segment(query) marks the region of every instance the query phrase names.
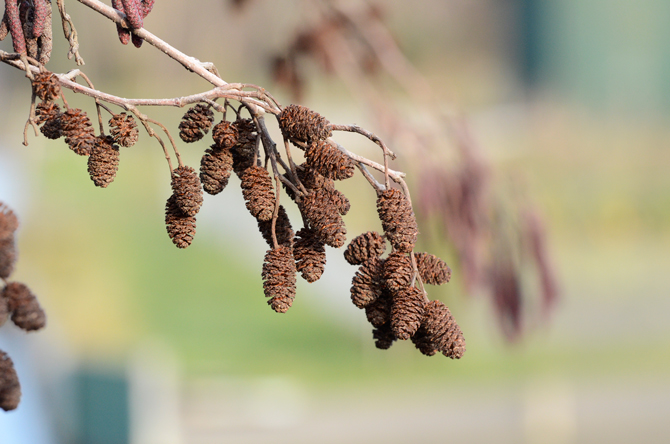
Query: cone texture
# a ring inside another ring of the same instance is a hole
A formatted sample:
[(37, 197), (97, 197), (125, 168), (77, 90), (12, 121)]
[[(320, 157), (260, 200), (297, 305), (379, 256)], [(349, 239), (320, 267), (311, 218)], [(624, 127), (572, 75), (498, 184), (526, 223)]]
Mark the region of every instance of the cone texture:
[(281, 246), (276, 249), (272, 249), (267, 252), (265, 258), (262, 271), (263, 285), (265, 296), (269, 298), (268, 304), (278, 313), (285, 313), (291, 306), (295, 296), (296, 286), (296, 269), (291, 247)]
[(387, 323), (373, 329), (373, 338), (375, 341), (375, 346), (379, 349), (386, 350), (390, 348), (397, 338), (396, 337), (389, 323)]
[(353, 265), (359, 265), (371, 258), (379, 258), (384, 252), (386, 248), (386, 243), (380, 234), (373, 231), (369, 231), (354, 238), (350, 243), (344, 253), (344, 257), (347, 262)]
[(232, 150), (233, 158), (233, 169), (236, 175), (241, 179), (246, 169), (254, 165), (253, 162), (257, 148), (256, 145), (257, 135), (254, 133), (256, 129), (255, 125), (251, 119), (239, 119), (232, 123), (236, 129), (238, 134), (237, 143)]
[(213, 127), (212, 136), (215, 143), (219, 148), (231, 149), (238, 143), (239, 133), (236, 125), (224, 120)]
[(16, 372), (12, 361), (6, 353), (0, 350), (0, 407), (5, 411), (10, 411), (16, 409), (19, 404), (21, 396), (21, 391), (17, 373)]
[(329, 198), (329, 192), (322, 190), (313, 190), (300, 202), (299, 208), (303, 216), (309, 223), (310, 227), (316, 231), (324, 243), (334, 248), (338, 248), (344, 245), (346, 238), (346, 229), (344, 223), (340, 214)]
[(32, 83), (32, 87), (35, 94), (44, 102), (52, 101), (58, 98), (61, 93), (60, 85), (57, 77), (51, 72), (47, 71), (36, 74)]
[(347, 179), (353, 176), (355, 169), (354, 164), (349, 157), (348, 157), (338, 149), (334, 147), (327, 142), (322, 140), (317, 140), (310, 145), (305, 153), (306, 162), (308, 166), (323, 176), (335, 180), (342, 180)]
[(79, 109), (69, 109), (61, 115), (61, 133), (65, 137), (65, 141), (76, 154), (88, 156), (91, 152), (95, 143), (96, 138), (94, 134), (94, 129), (86, 113)]
[(61, 115), (60, 108), (55, 102), (42, 102), (36, 106), (36, 123), (43, 126), (39, 129), (45, 137), (54, 140), (61, 137), (61, 131), (62, 127), (61, 122)]
[(296, 269), (306, 281), (311, 283), (317, 281), (324, 272), (326, 261), (325, 245), (314, 230), (307, 228), (303, 228), (296, 233), (296, 238), (294, 242), (294, 248), (293, 252), (296, 263)]
[(396, 294), (393, 299), (391, 309), (391, 327), (397, 339), (406, 340), (413, 336), (419, 328), (423, 319), (425, 302), (423, 292), (416, 287), (412, 286), (404, 289)]
[(385, 262), (384, 269), (384, 274), (385, 284), (388, 289), (395, 293), (399, 292), (404, 289), (410, 286), (412, 278), (412, 269), (410, 257), (404, 253), (395, 251), (390, 253)]
[(324, 140), (332, 135), (329, 121), (317, 113), (303, 106), (293, 104), (283, 109), (278, 119), (280, 128), (283, 136), (287, 139), (294, 139), (299, 141), (308, 143), (318, 140)]
[(253, 166), (246, 169), (241, 179), (241, 186), (244, 198), (246, 202), (246, 206), (250, 213), (259, 220), (264, 221), (271, 220), (274, 212), (275, 204), (275, 195), (272, 185), (272, 180), (267, 170), (259, 166)]
[(125, 113), (115, 114), (109, 121), (110, 131), (111, 135), (120, 146), (127, 147), (133, 146), (138, 141), (139, 134), (135, 120), (132, 115), (128, 115)]
[(13, 211), (6, 205), (2, 202), (0, 202), (0, 240), (5, 239), (12, 236), (17, 229), (19, 225), (18, 219)]
[[(275, 226), (275, 232), (278, 244), (282, 246), (293, 247), (294, 233), (291, 224), (284, 207), (280, 205), (278, 210), (278, 214)], [(272, 237), (272, 221), (271, 219), (267, 221), (262, 221), (258, 220), (258, 227), (264, 239), (271, 249), (274, 245)]]
[(180, 137), (184, 142), (191, 143), (202, 139), (212, 126), (214, 119), (214, 115), (212, 111), (207, 105), (197, 104), (185, 113), (179, 125), (180, 133), (179, 132)]
[(183, 213), (189, 216), (194, 216), (198, 213), (203, 201), (203, 195), (200, 180), (194, 169), (188, 166), (182, 166), (175, 169), (172, 173), (172, 182), (173, 196), (175, 196), (177, 205)]
[(13, 272), (17, 254), (13, 234), (5, 238), (0, 238), (0, 278), (7, 279)]
[(337, 209), (340, 215), (344, 216), (349, 212), (350, 208), (350, 202), (346, 196), (342, 193), (334, 188), (329, 188), (331, 189), (326, 188), (330, 195), (330, 199), (332, 203)]
[(173, 194), (167, 201), (166, 206), (166, 212), (165, 221), (168, 234), (172, 241), (177, 247), (182, 249), (187, 247), (191, 244), (196, 231), (196, 220), (194, 216), (189, 216), (183, 212), (177, 204), (176, 198)]
[(114, 179), (118, 170), (119, 160), (119, 150), (118, 146), (114, 144), (114, 139), (110, 136), (101, 136), (97, 136), (95, 145), (88, 159), (88, 171), (91, 178), (95, 185), (99, 187), (106, 188)]
[(200, 169), (200, 178), (204, 191), (211, 195), (215, 195), (221, 192), (227, 186), (233, 167), (233, 157), (230, 150), (213, 145), (211, 149), (207, 149), (201, 160)]
[[(425, 313), (420, 330), (420, 336), (418, 342), (427, 350), (430, 343), (435, 351), (439, 351), (446, 356), (453, 359), (458, 359), (462, 357), (466, 350), (464, 337), (458, 325), (447, 307), (441, 301), (432, 301), (425, 305)], [(417, 344), (417, 348), (423, 351)]]
[(451, 270), (446, 263), (436, 256), (426, 253), (415, 253), (415, 258), (420, 276), (423, 282), (432, 285), (441, 285), (449, 282), (451, 275)]
[(391, 295), (387, 290), (383, 290), (380, 296), (373, 302), (369, 305), (365, 307), (366, 316), (369, 322), (375, 327), (379, 327), (389, 322), (390, 320)]
[(359, 267), (352, 280), (352, 286), (350, 291), (352, 302), (359, 308), (364, 308), (375, 302), (382, 294), (384, 285), (383, 278), (383, 266), (384, 260), (375, 257), (371, 257)]
[(377, 206), (379, 217), (382, 223), (382, 227), (389, 241), (396, 250), (403, 252), (409, 252), (413, 249), (417, 239), (418, 227), (413, 211), (409, 202), (400, 190), (390, 189), (381, 193), (377, 201)]
[(3, 290), (3, 295), (8, 301), (8, 306), (12, 314), (11, 318), (15, 325), (24, 330), (29, 331), (38, 330), (42, 328), (46, 325), (46, 316), (37, 299), (31, 292), (27, 286), (18, 282), (9, 282)]
[(9, 303), (8, 299), (4, 295), (4, 291), (0, 290), (0, 327), (2, 327), (6, 322), (8, 320), (11, 313), (9, 309)]

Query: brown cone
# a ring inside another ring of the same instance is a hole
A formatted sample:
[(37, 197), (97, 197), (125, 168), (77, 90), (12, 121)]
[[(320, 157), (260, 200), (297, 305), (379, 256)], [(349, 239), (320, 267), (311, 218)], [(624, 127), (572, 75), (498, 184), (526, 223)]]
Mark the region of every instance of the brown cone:
[(14, 237), (11, 235), (5, 238), (0, 238), (0, 278), (7, 279), (13, 272), (17, 254), (15, 244)]
[(94, 133), (94, 129), (86, 113), (79, 109), (69, 109), (60, 116), (61, 124), (61, 133), (65, 137), (65, 141), (76, 154), (86, 156), (90, 155), (96, 139)]
[(172, 184), (173, 194), (175, 197), (177, 205), (183, 213), (189, 216), (194, 216), (198, 213), (203, 201), (203, 194), (200, 181), (194, 169), (188, 166), (181, 166), (172, 171)]
[(390, 348), (397, 338), (396, 337), (389, 323), (387, 323), (373, 329), (373, 338), (375, 341), (375, 346), (379, 349), (386, 350)]
[(425, 336), (425, 340), (430, 342), (436, 351), (440, 351), (446, 356), (455, 359), (461, 358), (466, 350), (464, 337), (458, 325), (447, 307), (440, 301), (434, 300), (425, 305), (425, 313), (421, 328)]
[(311, 283), (317, 281), (323, 273), (325, 268), (326, 260), (325, 246), (314, 230), (307, 228), (303, 228), (296, 233), (293, 253), (295, 258), (297, 271), (301, 273), (302, 278)]
[(334, 147), (327, 142), (322, 140), (318, 140), (313, 142), (306, 150), (305, 155), (307, 165), (323, 176), (335, 180), (342, 180), (347, 179), (353, 176), (355, 171), (354, 163), (338, 149)]
[(33, 92), (44, 102), (52, 101), (58, 98), (61, 93), (60, 85), (57, 77), (52, 72), (46, 71), (35, 74), (32, 83)]
[(425, 301), (423, 292), (416, 287), (412, 286), (402, 290), (395, 295), (392, 302), (391, 311), (391, 326), (396, 337), (402, 340), (406, 340), (413, 336), (420, 326), (424, 315), (424, 311)]
[(350, 291), (352, 301), (358, 308), (364, 308), (375, 302), (381, 295), (383, 291), (383, 266), (384, 260), (372, 257), (362, 264), (357, 271), (352, 280), (352, 286)]
[(299, 208), (304, 218), (309, 222), (309, 226), (315, 230), (324, 243), (332, 247), (337, 248), (343, 246), (346, 240), (346, 228), (343, 220), (337, 209), (329, 198), (330, 196), (326, 190), (312, 190), (299, 204)]
[(382, 236), (378, 233), (373, 231), (369, 231), (354, 238), (350, 243), (344, 253), (344, 257), (347, 262), (353, 265), (359, 265), (373, 257), (378, 258), (383, 254), (386, 248), (386, 244)]
[(114, 144), (114, 139), (110, 136), (101, 136), (97, 136), (95, 145), (88, 159), (88, 171), (92, 180), (96, 186), (106, 188), (114, 179), (118, 170), (119, 160), (119, 150), (118, 146)]
[(15, 409), (18, 407), (21, 397), (21, 390), (18, 377), (11, 359), (4, 351), (0, 350), (0, 407), (5, 411), (10, 411)]
[(133, 146), (138, 141), (139, 134), (134, 117), (123, 112), (124, 113), (116, 114), (109, 120), (110, 131), (111, 135), (120, 146), (127, 147)]
[(384, 274), (385, 284), (388, 289), (395, 293), (399, 292), (404, 289), (410, 286), (412, 278), (412, 269), (410, 257), (404, 253), (393, 251), (387, 258), (384, 267)]
[(446, 263), (436, 256), (426, 253), (415, 253), (415, 259), (417, 264), (417, 268), (423, 282), (432, 285), (441, 285), (449, 282), (451, 275), (451, 270)]
[(178, 127), (180, 130), (179, 136), (184, 142), (191, 143), (202, 139), (212, 126), (214, 119), (214, 115), (209, 106), (202, 104), (197, 104), (185, 113)]
[(369, 322), (375, 327), (379, 327), (389, 322), (390, 318), (391, 295), (387, 290), (383, 290), (380, 296), (373, 302), (369, 305), (365, 307), (366, 316)]
[[(284, 207), (280, 204), (278, 211), (275, 229), (276, 238), (279, 245), (292, 247), (294, 238), (294, 233), (289, 219)], [(264, 239), (271, 249), (274, 245), (272, 237), (272, 221), (271, 219), (267, 221), (263, 221), (257, 220), (259, 229)]]
[(36, 118), (35, 120), (38, 125), (42, 125), (40, 130), (45, 137), (54, 140), (61, 137), (61, 130), (62, 128), (60, 116), (61, 117), (60, 107), (55, 102), (42, 102), (36, 106), (36, 113), (35, 111)]
[(257, 138), (255, 125), (251, 119), (238, 119), (232, 124), (237, 130), (238, 136), (237, 143), (232, 150), (233, 158), (233, 170), (237, 176), (241, 179), (246, 169), (253, 166), (253, 162), (257, 148), (256, 144)]
[(268, 304), (278, 313), (285, 313), (291, 306), (295, 296), (296, 286), (296, 269), (291, 247), (280, 246), (276, 249), (271, 249), (266, 253), (262, 271), (263, 285), (265, 296), (269, 298)]
[(211, 195), (215, 195), (221, 192), (227, 186), (232, 169), (233, 161), (233, 157), (228, 149), (221, 149), (214, 145), (209, 149), (207, 149), (201, 160), (200, 173), (200, 178), (204, 191)]
[(0, 240), (8, 238), (12, 236), (17, 229), (19, 225), (18, 219), (15, 214), (7, 205), (0, 201)]
[(316, 140), (324, 140), (331, 136), (332, 133), (329, 121), (317, 113), (303, 106), (292, 104), (283, 109), (278, 118), (281, 131), (283, 135), (286, 139), (294, 139), (303, 142), (309, 143)]
[(275, 204), (275, 195), (272, 185), (272, 180), (266, 169), (259, 166), (253, 166), (246, 169), (241, 179), (241, 186), (244, 198), (246, 202), (246, 206), (250, 213), (259, 220), (264, 221), (271, 220), (274, 212)]
[(181, 249), (186, 248), (191, 244), (196, 231), (196, 220), (194, 216), (189, 216), (180, 209), (176, 202), (176, 198), (173, 194), (167, 201), (166, 206), (166, 214), (165, 218), (166, 228), (169, 236), (175, 245)]
[(330, 195), (330, 200), (337, 209), (340, 215), (344, 216), (349, 212), (350, 208), (350, 202), (346, 196), (338, 190), (332, 188), (327, 190)]
[(382, 227), (389, 241), (396, 250), (403, 252), (411, 252), (416, 242), (418, 231), (418, 226), (413, 211), (409, 202), (400, 190), (390, 189), (381, 193), (377, 201), (377, 206), (379, 217), (382, 223)]
[(8, 301), (8, 306), (12, 314), (11, 318), (15, 325), (24, 330), (29, 331), (38, 330), (42, 328), (46, 325), (46, 316), (37, 299), (31, 292), (26, 285), (18, 282), (9, 282), (3, 290), (3, 295)]
[(213, 139), (218, 148), (232, 149), (238, 142), (239, 134), (237, 126), (227, 121), (224, 120), (213, 127), (212, 134)]
[(420, 327), (417, 331), (411, 338), (412, 342), (419, 351), (423, 354), (427, 356), (432, 356), (436, 354), (437, 350), (434, 343), (433, 343), (426, 334), (424, 327)]

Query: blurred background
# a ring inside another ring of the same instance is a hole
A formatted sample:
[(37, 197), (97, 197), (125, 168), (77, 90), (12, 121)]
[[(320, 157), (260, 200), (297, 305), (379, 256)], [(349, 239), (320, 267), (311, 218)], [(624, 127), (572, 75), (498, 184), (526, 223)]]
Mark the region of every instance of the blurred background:
[[(193, 246), (177, 250), (164, 231), (164, 204), (170, 194), (169, 173), (160, 146), (141, 133), (138, 145), (123, 150), (117, 179), (106, 189), (97, 189), (88, 177), (85, 158), (74, 155), (64, 143), (30, 135), (28, 148), (21, 145), (30, 99), (29, 84), (21, 72), (5, 64), (0, 69), (0, 198), (20, 215), (19, 258), (13, 279), (28, 283), (49, 316), (46, 330), (28, 335), (8, 323), (0, 329), (0, 347), (14, 359), (24, 394), (17, 411), (0, 414), (0, 444), (70, 444), (313, 443), (496, 442), (500, 443), (667, 442), (670, 438), (670, 325), (666, 319), (670, 308), (670, 124), (670, 3), (659, 0), (520, 0), (464, 2), (428, 0), (419, 2), (384, 1), (382, 17), (406, 57), (453, 122), (466, 122), (469, 141), (488, 170), (491, 195), (510, 208), (522, 197), (543, 217), (547, 253), (559, 295), (545, 311), (532, 281), (522, 299), (527, 320), (512, 341), (501, 327), (500, 308), (485, 289), (465, 283), (460, 252), (431, 216), (421, 220), (418, 250), (440, 255), (450, 264), (454, 276), (447, 286), (429, 289), (429, 297), (446, 302), (465, 333), (468, 351), (460, 361), (422, 355), (409, 343), (396, 343), (389, 351), (376, 350), (365, 315), (350, 303), (349, 288), (355, 268), (345, 262), (340, 251), (330, 249), (324, 278), (312, 285), (300, 281), (294, 306), (283, 316), (267, 308), (259, 275), (266, 246), (245, 207), (235, 176), (222, 195), (205, 197)], [(188, 55), (214, 63), (225, 81), (261, 84), (286, 106), (295, 94), (272, 68), (277, 55), (285, 54), (299, 32), (319, 20), (312, 1), (244, 2), (204, 1), (159, 1), (144, 26)], [(76, 2), (66, 2), (79, 34), (85, 72), (99, 90), (124, 97), (176, 97), (204, 91), (210, 86), (146, 43), (141, 49), (119, 44), (113, 24)], [(336, 123), (356, 123), (382, 135), (376, 111), (340, 76), (306, 60), (300, 101)], [(350, 238), (366, 230), (379, 230), (372, 191), (360, 175), (337, 186), (352, 200), (352, 210), (345, 218)], [(375, 83), (387, 105), (412, 114), (402, 119), (422, 123), (421, 102), (382, 70)], [(425, 154), (395, 138), (393, 168), (409, 172), (410, 189), (420, 188)], [(73, 69), (61, 32), (54, 27), (54, 50), (49, 68), (57, 73)], [(380, 160), (374, 145), (359, 136), (336, 135), (349, 150)], [(153, 118), (175, 129), (185, 109), (143, 109)], [(187, 165), (197, 166), (208, 139), (179, 147)], [(95, 114), (92, 100), (66, 92), (67, 102)], [(456, 152), (456, 143), (446, 141), (444, 151)], [(273, 133), (279, 135), (273, 118), (267, 119)], [(11, 52), (11, 43), (5, 39), (0, 48)]]

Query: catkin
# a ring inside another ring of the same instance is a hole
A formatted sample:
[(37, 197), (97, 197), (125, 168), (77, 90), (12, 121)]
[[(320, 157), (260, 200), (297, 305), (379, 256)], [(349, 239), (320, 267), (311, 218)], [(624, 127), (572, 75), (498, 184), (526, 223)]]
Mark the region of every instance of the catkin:
[(88, 171), (91, 178), (95, 185), (99, 187), (106, 188), (114, 179), (118, 170), (119, 160), (119, 148), (114, 143), (112, 136), (97, 136), (96, 142), (88, 159)]
[(275, 312), (284, 313), (290, 308), (295, 297), (296, 285), (296, 272), (295, 263), (291, 248), (286, 246), (279, 246), (278, 248), (269, 250), (266, 254), (262, 271), (263, 285), (265, 296), (269, 298), (268, 303)]
[(324, 140), (332, 135), (329, 121), (319, 114), (303, 106), (292, 104), (283, 109), (278, 118), (280, 128), (283, 136), (287, 139), (294, 139), (301, 142), (310, 143), (317, 140)]
[(409, 252), (413, 249), (417, 239), (418, 229), (417, 223), (410, 203), (401, 191), (394, 189), (388, 189), (380, 194), (377, 201), (377, 207), (382, 226), (388, 240), (396, 250), (403, 252)]

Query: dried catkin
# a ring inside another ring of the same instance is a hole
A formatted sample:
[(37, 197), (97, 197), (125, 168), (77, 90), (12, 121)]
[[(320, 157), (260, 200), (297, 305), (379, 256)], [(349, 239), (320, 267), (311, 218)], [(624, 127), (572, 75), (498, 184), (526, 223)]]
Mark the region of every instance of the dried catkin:
[(203, 201), (203, 194), (200, 181), (194, 169), (188, 166), (181, 166), (172, 171), (172, 184), (173, 194), (175, 197), (177, 205), (183, 213), (189, 216), (194, 216), (198, 213)]
[(380, 296), (372, 303), (365, 307), (366, 316), (369, 322), (375, 327), (379, 327), (389, 322), (390, 318), (390, 305), (392, 296), (387, 290), (383, 290)]
[(0, 236), (0, 278), (7, 279), (13, 272), (17, 254), (16, 250), (14, 237), (11, 235), (2, 239)]
[(309, 143), (316, 140), (324, 140), (331, 136), (332, 132), (329, 121), (317, 113), (303, 106), (292, 104), (283, 109), (278, 118), (280, 128), (283, 136), (287, 139), (294, 139), (302, 142)]
[(166, 212), (165, 221), (168, 234), (174, 244), (181, 249), (186, 248), (192, 243), (196, 230), (196, 220), (194, 216), (189, 216), (183, 212), (177, 204), (176, 198), (173, 194), (167, 201), (166, 206)]
[(114, 138), (115, 142), (124, 147), (131, 147), (138, 141), (139, 134), (135, 120), (132, 115), (128, 115), (124, 112), (113, 115), (109, 122), (111, 136)]
[(95, 143), (94, 129), (86, 113), (79, 109), (69, 109), (60, 116), (61, 123), (61, 133), (65, 137), (65, 141), (76, 154), (88, 156), (90, 153)]
[(231, 149), (238, 143), (239, 133), (236, 125), (225, 120), (215, 125), (212, 131), (212, 136), (215, 143), (219, 148)]
[(419, 332), (419, 338), (415, 341), (415, 345), (425, 354), (424, 350), (429, 350), (430, 345), (435, 351), (439, 351), (446, 356), (453, 359), (458, 359), (462, 357), (466, 350), (464, 338), (460, 328), (454, 319), (448, 308), (440, 301), (435, 300), (426, 304), (424, 317)]
[(40, 130), (45, 137), (54, 140), (60, 138), (62, 134), (61, 132), (62, 128), (60, 107), (55, 102), (42, 102), (36, 106), (35, 116), (36, 116), (35, 120), (38, 125), (42, 125)]
[(350, 291), (353, 304), (360, 308), (364, 308), (375, 302), (382, 294), (384, 285), (383, 278), (383, 266), (384, 260), (375, 257), (371, 257), (360, 266), (352, 280), (352, 286)]
[(241, 186), (244, 198), (246, 202), (246, 206), (250, 213), (259, 220), (266, 221), (271, 219), (273, 215), (275, 206), (275, 195), (272, 185), (272, 180), (267, 170), (259, 166), (253, 166), (246, 169), (241, 179)]
[(374, 231), (369, 231), (354, 238), (347, 247), (344, 253), (344, 257), (347, 262), (353, 265), (359, 265), (373, 257), (378, 258), (383, 254), (386, 248), (386, 244), (382, 236), (378, 233)]
[(296, 233), (296, 238), (294, 242), (294, 248), (293, 252), (296, 263), (296, 269), (306, 281), (311, 283), (317, 281), (324, 272), (326, 261), (325, 245), (314, 230), (307, 228), (303, 228)]
[(326, 244), (334, 248), (338, 248), (344, 245), (346, 238), (346, 229), (342, 218), (337, 209), (329, 199), (329, 193), (319, 190), (313, 190), (306, 195), (299, 204), (299, 208), (303, 216)]
[(397, 339), (406, 340), (413, 336), (420, 326), (424, 315), (424, 311), (425, 301), (423, 292), (416, 287), (412, 286), (399, 291), (393, 298), (391, 306), (391, 327)]
[(19, 225), (19, 221), (15, 214), (7, 205), (0, 201), (0, 240), (12, 236), (17, 229)]
[(295, 264), (291, 248), (286, 246), (279, 246), (278, 248), (270, 250), (266, 253), (262, 270), (263, 285), (265, 296), (269, 298), (268, 304), (278, 313), (285, 313), (291, 306), (295, 296), (296, 286), (296, 271)]
[(27, 331), (39, 330), (46, 325), (46, 316), (37, 299), (25, 284), (17, 282), (9, 282), (3, 290), (3, 295), (8, 301), (8, 307), (12, 314), (11, 318), (14, 324), (20, 328)]
[(325, 190), (330, 194), (330, 200), (337, 209), (340, 215), (344, 216), (349, 212), (350, 208), (350, 202), (346, 196), (338, 190), (333, 188)]
[(0, 407), (5, 411), (15, 410), (18, 406), (21, 398), (21, 390), (18, 377), (11, 359), (4, 351), (0, 350)]
[[(279, 245), (286, 246), (293, 246), (294, 234), (289, 218), (284, 208), (281, 204), (278, 210), (277, 219), (275, 225), (275, 234)], [(262, 236), (270, 248), (274, 247), (272, 236), (272, 219), (265, 221), (257, 220), (259, 229)]]
[(397, 338), (396, 337), (389, 323), (387, 323), (373, 329), (373, 338), (375, 341), (375, 346), (379, 349), (386, 350), (390, 348)]
[(35, 95), (45, 102), (53, 101), (59, 97), (61, 93), (60, 85), (57, 77), (51, 71), (46, 71), (34, 75), (34, 79), (32, 82), (33, 91)]
[(432, 285), (441, 285), (449, 282), (451, 275), (451, 270), (446, 263), (436, 256), (426, 253), (415, 253), (415, 259), (417, 264), (417, 268), (423, 282)]
[(96, 142), (92, 151), (88, 159), (88, 171), (91, 178), (95, 185), (99, 187), (106, 188), (114, 179), (118, 170), (119, 160), (119, 148), (114, 143), (112, 136), (101, 136), (96, 137)]
[(197, 104), (185, 113), (178, 127), (180, 130), (180, 137), (184, 142), (191, 143), (202, 139), (212, 126), (214, 119), (214, 115), (209, 106), (201, 104)]
[(411, 282), (413, 273), (410, 258), (407, 254), (396, 251), (392, 251), (387, 258), (384, 265), (384, 277), (386, 287), (393, 292), (398, 292), (405, 288), (409, 287)]
[(210, 149), (207, 149), (201, 160), (200, 169), (200, 178), (204, 191), (211, 195), (215, 195), (221, 192), (227, 186), (233, 167), (233, 157), (230, 150), (213, 145)]
[(394, 189), (390, 189), (381, 193), (377, 200), (378, 215), (382, 223), (382, 227), (389, 241), (396, 250), (403, 252), (409, 252), (413, 249), (417, 239), (418, 229), (417, 223), (410, 203), (401, 191)]
[(305, 152), (306, 164), (324, 177), (336, 180), (343, 180), (353, 177), (355, 170), (355, 166), (351, 159), (335, 147), (331, 145), (326, 141), (318, 140), (311, 143)]

